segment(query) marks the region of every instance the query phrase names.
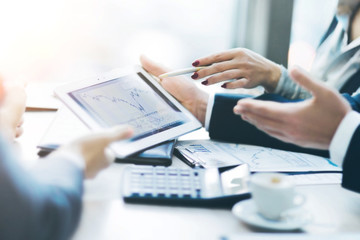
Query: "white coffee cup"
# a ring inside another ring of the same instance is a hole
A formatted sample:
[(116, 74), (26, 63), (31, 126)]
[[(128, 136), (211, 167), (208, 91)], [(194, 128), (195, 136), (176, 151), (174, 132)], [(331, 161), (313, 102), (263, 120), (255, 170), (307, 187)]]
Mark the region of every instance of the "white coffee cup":
[(288, 176), (284, 174), (278, 173), (257, 173), (252, 176), (250, 182), (251, 194), (259, 213), (264, 217), (271, 220), (279, 220), (290, 210), (301, 206), (305, 201), (305, 196), (296, 193), (294, 185)]

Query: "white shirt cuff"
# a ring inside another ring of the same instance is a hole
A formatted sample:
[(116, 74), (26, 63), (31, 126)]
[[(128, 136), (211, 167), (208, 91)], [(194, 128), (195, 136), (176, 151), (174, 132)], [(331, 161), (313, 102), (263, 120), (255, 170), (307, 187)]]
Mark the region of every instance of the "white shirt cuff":
[(214, 103), (215, 94), (214, 93), (209, 95), (207, 107), (206, 111), (205, 122), (205, 129), (208, 131), (209, 130), (210, 120), (212, 113), (212, 111)]
[(284, 86), (286, 77), (287, 75), (286, 68), (284, 66), (280, 65), (281, 70), (281, 74), (279, 80), (275, 89), (273, 93), (276, 94), (280, 94), (280, 93)]
[(330, 148), (329, 149), (330, 153), (331, 161), (341, 167), (343, 162), (349, 145), (353, 135), (355, 131), (360, 124), (360, 114), (354, 111), (350, 111), (343, 119), (338, 127), (330, 144)]

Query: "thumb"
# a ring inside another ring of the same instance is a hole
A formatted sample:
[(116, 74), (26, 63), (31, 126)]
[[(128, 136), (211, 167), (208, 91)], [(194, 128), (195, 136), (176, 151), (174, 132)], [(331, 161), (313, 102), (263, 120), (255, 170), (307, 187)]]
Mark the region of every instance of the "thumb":
[(290, 70), (290, 75), (293, 80), (301, 86), (307, 90), (312, 93), (313, 96), (318, 96), (325, 90), (327, 90), (327, 87), (322, 83), (311, 78), (309, 74), (304, 70), (299, 67), (295, 67)]
[(140, 61), (142, 66), (146, 71), (155, 76), (158, 76), (166, 72), (169, 72), (169, 70), (168, 68), (163, 66), (159, 64), (158, 64), (149, 58), (144, 55), (141, 55), (140, 57)]

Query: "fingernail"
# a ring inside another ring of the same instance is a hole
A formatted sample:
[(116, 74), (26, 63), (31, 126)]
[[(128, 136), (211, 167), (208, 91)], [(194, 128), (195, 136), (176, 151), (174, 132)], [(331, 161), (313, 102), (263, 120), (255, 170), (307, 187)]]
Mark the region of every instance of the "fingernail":
[(193, 66), (197, 66), (201, 63), (197, 60), (193, 62), (192, 64)]
[(238, 114), (246, 114), (244, 112), (244, 108), (240, 105), (236, 105), (234, 108), (234, 112)]
[(227, 87), (227, 83), (225, 83), (221, 85), (222, 88), (226, 88)]
[(204, 80), (206, 81), (201, 82), (201, 84), (206, 85), (208, 84), (208, 80)]
[(196, 72), (190, 77), (193, 79), (199, 78), (198, 77), (198, 73)]

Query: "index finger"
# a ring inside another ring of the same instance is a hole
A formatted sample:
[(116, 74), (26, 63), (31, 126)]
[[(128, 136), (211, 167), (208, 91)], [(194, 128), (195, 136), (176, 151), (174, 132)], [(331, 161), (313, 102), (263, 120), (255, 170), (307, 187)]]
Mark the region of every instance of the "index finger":
[(226, 50), (228, 51), (225, 51), (200, 58), (194, 61), (192, 65), (195, 66), (201, 66), (212, 65), (210, 64), (226, 61), (232, 59), (234, 56), (233, 52), (230, 50)]
[(237, 105), (234, 107), (234, 111), (241, 114), (242, 113), (249, 112), (255, 115), (261, 116), (261, 117), (278, 121), (283, 122), (284, 120), (284, 116), (288, 114), (291, 103), (281, 103), (251, 99), (243, 99), (238, 101)]

